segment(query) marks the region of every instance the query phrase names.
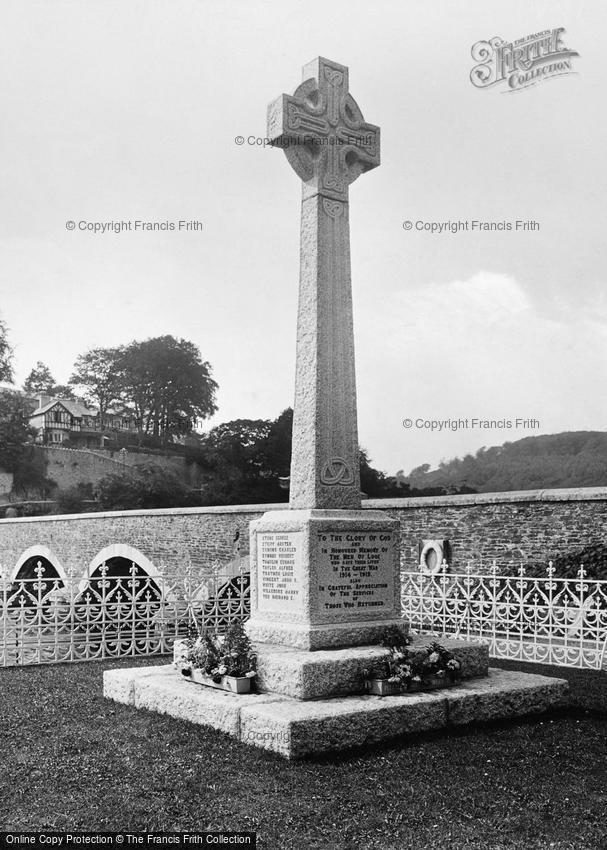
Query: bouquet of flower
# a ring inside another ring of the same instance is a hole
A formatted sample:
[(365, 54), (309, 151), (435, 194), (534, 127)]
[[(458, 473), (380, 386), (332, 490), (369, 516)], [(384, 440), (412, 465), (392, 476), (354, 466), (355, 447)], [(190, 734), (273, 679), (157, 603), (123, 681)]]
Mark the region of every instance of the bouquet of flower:
[(425, 676), (432, 676), (444, 677), (453, 683), (461, 678), (461, 664), (459, 660), (455, 658), (453, 654), (439, 643), (434, 640), (426, 649), (426, 654), (422, 661), (422, 683)]
[(253, 678), (256, 674), (256, 657), (242, 623), (236, 622), (230, 625), (224, 636), (207, 630), (200, 632), (196, 631), (188, 638), (181, 671), (183, 675), (191, 675), (191, 668), (196, 668), (212, 678), (217, 684), (223, 676)]
[(389, 655), (378, 663), (372, 671), (365, 671), (365, 678), (370, 679), (385, 679), (392, 684), (407, 690), (418, 690), (433, 686), (432, 680), (444, 678), (445, 683), (458, 681), (462, 675), (461, 662), (448, 650), (436, 641), (431, 642), (425, 649), (412, 652), (409, 648), (410, 638), (404, 635), (394, 627), (386, 630), (381, 644), (389, 650)]
[(414, 676), (414, 663), (412, 658), (408, 649), (411, 639), (405, 635), (396, 627), (390, 627), (385, 630), (382, 640), (382, 645), (388, 649), (390, 654), (386, 660), (388, 681), (394, 684), (399, 684), (408, 689)]

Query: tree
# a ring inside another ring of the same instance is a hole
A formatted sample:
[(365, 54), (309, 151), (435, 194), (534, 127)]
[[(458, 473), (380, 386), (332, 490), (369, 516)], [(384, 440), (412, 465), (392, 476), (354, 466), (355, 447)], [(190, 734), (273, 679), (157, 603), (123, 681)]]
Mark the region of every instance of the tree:
[(13, 493), (23, 497), (35, 494), (44, 498), (54, 486), (54, 482), (46, 477), (47, 459), (32, 443), (36, 431), (29, 424), (31, 409), (25, 398), (18, 391), (0, 391), (0, 468), (13, 473)]
[(53, 387), (52, 394), (54, 398), (64, 399), (75, 400), (76, 396), (72, 388), (68, 385), (57, 384)]
[(121, 371), (121, 358), (124, 350), (118, 348), (95, 348), (78, 357), (74, 366), (74, 371), (69, 380), (69, 384), (80, 389), (85, 400), (90, 404), (97, 406), (101, 415), (105, 414), (108, 409), (120, 399), (123, 386)]
[(14, 471), (13, 492), (21, 498), (37, 498), (46, 499), (56, 488), (56, 483), (47, 476), (48, 461), (44, 453), (35, 445), (28, 443), (23, 446), (23, 450), (18, 459), (17, 465)]
[(9, 472), (15, 472), (26, 452), (25, 444), (32, 439), (33, 433), (29, 425), (30, 409), (25, 399), (19, 393), (9, 391), (0, 391), (0, 467)]
[(195, 502), (194, 494), (182, 483), (176, 474), (152, 463), (138, 465), (121, 473), (113, 473), (105, 476), (97, 484), (97, 497), (102, 510), (121, 510), (192, 506)]
[(430, 470), (428, 463), (414, 470), (407, 478), (412, 487), (424, 489), (428, 495), (433, 488), (446, 494), (569, 487), (600, 486), (607, 484), (607, 434), (603, 432), (566, 432), (559, 434), (524, 437), (519, 440), (492, 447), (481, 447), (476, 454), (441, 462), (438, 469)]
[(205, 457), (204, 465), (207, 471), (203, 497), (205, 504), (235, 504), (285, 501), (286, 493), (280, 489), (277, 475), (270, 465), (268, 455), (268, 443), (274, 424), (268, 420), (256, 420), (240, 419), (218, 425), (201, 439), (201, 450)]
[(11, 363), (13, 351), (8, 341), (8, 330), (4, 322), (0, 318), (0, 381), (4, 381), (12, 383), (13, 379), (13, 371)]
[(384, 473), (375, 469), (370, 466), (369, 458), (367, 452), (360, 447), (359, 454), (360, 480), (362, 492), (366, 494), (369, 498), (379, 498), (385, 495), (386, 485), (386, 477)]
[(267, 439), (266, 454), (268, 468), (276, 475), (282, 477), (288, 476), (290, 472), (292, 441), (293, 409), (287, 408), (272, 422)]
[(31, 371), (23, 385), (23, 391), (30, 395), (44, 394), (55, 398), (74, 399), (75, 395), (72, 387), (65, 385), (57, 384), (49, 368), (39, 360)]
[(59, 514), (82, 513), (89, 511), (91, 508), (91, 503), (94, 503), (93, 484), (88, 482), (80, 482), (67, 488), (59, 490), (55, 496), (55, 500), (57, 504), (57, 511)]
[(206, 418), (216, 412), (215, 395), (218, 386), (211, 376), (210, 363), (202, 361), (199, 349), (194, 343), (167, 335), (138, 342), (133, 342), (121, 352), (118, 367), (122, 384), (122, 396), (124, 401), (133, 404), (144, 434), (151, 435), (167, 443), (174, 434), (182, 436), (192, 430), (197, 419)]
[(220, 466), (234, 466), (257, 477), (262, 469), (267, 468), (266, 459), (266, 442), (270, 433), (272, 423), (267, 420), (256, 420), (240, 419), (218, 425), (209, 432), (202, 441), (211, 459)]
[[(281, 487), (279, 478), (289, 475), (291, 456), (293, 410), (287, 407), (274, 421), (240, 419), (218, 425), (202, 438), (197, 460), (207, 470), (203, 499), (205, 504), (235, 504), (273, 502), (281, 502), (288, 499), (288, 492)], [(409, 489), (393, 478), (388, 478), (381, 472), (372, 468), (365, 451), (360, 449), (361, 488), (366, 495), (377, 498), (408, 495)]]
[(40, 393), (47, 394), (52, 396), (55, 391), (56, 383), (49, 368), (39, 360), (29, 374), (23, 385), (23, 392), (33, 395)]

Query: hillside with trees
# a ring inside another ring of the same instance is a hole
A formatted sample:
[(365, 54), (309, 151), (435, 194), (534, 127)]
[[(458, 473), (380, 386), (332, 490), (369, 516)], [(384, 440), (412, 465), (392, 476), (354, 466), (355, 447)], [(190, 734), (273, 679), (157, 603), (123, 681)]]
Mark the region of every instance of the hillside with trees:
[(419, 489), (438, 488), (448, 493), (461, 492), (495, 492), (515, 490), (600, 486), (607, 486), (607, 432), (582, 431), (529, 437), (490, 448), (483, 447), (474, 454), (440, 463), (437, 469), (431, 469), (428, 463), (414, 469), (403, 479), (410, 487)]

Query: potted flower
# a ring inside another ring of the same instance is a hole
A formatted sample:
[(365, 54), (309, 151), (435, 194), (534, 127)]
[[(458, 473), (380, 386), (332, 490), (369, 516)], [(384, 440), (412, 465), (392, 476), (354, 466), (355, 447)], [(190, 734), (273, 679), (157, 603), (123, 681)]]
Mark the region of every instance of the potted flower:
[(413, 678), (416, 673), (414, 666), (414, 660), (407, 649), (411, 639), (396, 627), (390, 627), (385, 630), (381, 644), (390, 651), (386, 658), (382, 659), (370, 670), (365, 671), (366, 686), (369, 693), (381, 696), (391, 695), (405, 692), (412, 687)]
[(237, 693), (250, 693), (251, 684), (256, 674), (256, 658), (249, 639), (244, 630), (242, 623), (235, 621), (228, 629), (224, 636), (207, 630), (194, 634), (181, 644), (178, 662), (182, 674), (192, 682)]
[(454, 684), (461, 679), (461, 662), (448, 650), (435, 640), (425, 649), (425, 655), (422, 659), (421, 687), (425, 690), (447, 687)]
[(367, 692), (382, 696), (448, 687), (460, 680), (462, 673), (461, 662), (448, 650), (436, 641), (432, 642), (425, 649), (412, 652), (409, 648), (410, 639), (402, 637), (401, 632), (391, 630), (385, 634), (382, 643), (389, 651), (387, 658), (381, 660), (371, 673), (367, 672)]

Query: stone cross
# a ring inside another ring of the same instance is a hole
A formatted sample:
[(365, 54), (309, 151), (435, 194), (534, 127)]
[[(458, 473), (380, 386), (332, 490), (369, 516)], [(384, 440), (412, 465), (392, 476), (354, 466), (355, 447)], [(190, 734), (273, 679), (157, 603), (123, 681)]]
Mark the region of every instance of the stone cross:
[(304, 67), (303, 82), (292, 96), (284, 94), (268, 108), (268, 137), (273, 145), (284, 149), (287, 159), (303, 182), (296, 376), (290, 490), (290, 509), (360, 509), (360, 489), (349, 236), (348, 187), (362, 173), (379, 165), (380, 128), (365, 122), (360, 109), (348, 91), (348, 68), (320, 57)]

